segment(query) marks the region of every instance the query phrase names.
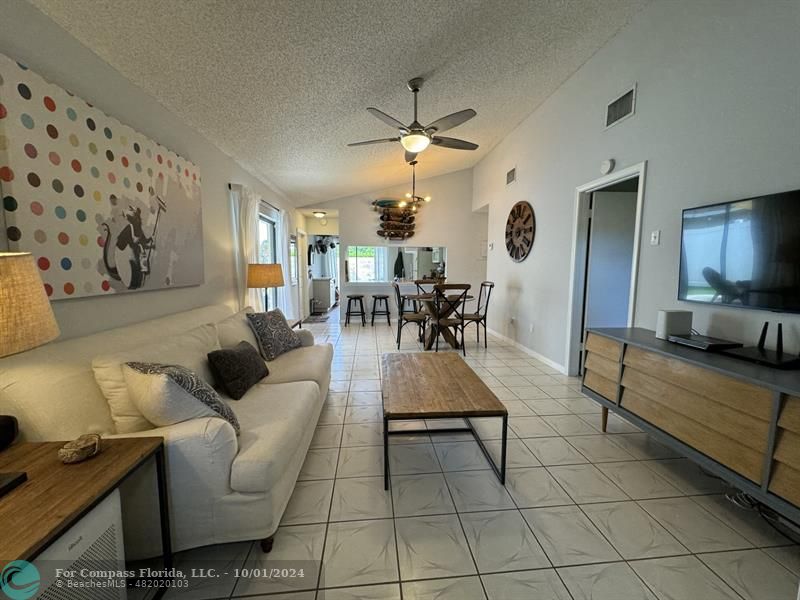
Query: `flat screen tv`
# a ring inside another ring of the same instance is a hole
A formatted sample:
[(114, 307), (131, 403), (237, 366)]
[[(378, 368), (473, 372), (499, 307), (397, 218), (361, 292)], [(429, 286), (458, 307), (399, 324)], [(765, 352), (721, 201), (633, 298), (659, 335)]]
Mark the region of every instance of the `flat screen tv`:
[(683, 210), (679, 296), (679, 300), (782, 312), (800, 313), (800, 190), (786, 192)]

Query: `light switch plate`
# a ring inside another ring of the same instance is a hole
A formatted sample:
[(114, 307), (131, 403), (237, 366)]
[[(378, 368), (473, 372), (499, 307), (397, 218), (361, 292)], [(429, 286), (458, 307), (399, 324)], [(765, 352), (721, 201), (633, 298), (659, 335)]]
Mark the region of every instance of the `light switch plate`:
[(660, 239), (661, 231), (659, 230), (655, 230), (651, 232), (650, 239), (650, 245), (652, 246), (656, 246), (660, 245)]

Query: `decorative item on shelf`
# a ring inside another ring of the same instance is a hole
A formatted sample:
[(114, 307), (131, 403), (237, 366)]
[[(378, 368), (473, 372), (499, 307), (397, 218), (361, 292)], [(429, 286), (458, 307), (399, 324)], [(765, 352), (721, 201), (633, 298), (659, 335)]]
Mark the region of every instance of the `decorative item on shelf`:
[(73, 464), (82, 462), (98, 454), (101, 450), (101, 436), (98, 434), (85, 434), (74, 440), (66, 443), (58, 451), (58, 458), (65, 464)]
[(247, 281), (248, 288), (260, 289), (264, 288), (264, 296), (265, 308), (268, 308), (268, 302), (267, 291), (269, 288), (282, 287), (285, 285), (281, 264), (248, 264)]
[[(31, 254), (27, 253), (0, 253), (0, 327), (0, 358), (29, 350), (53, 340), (59, 336), (60, 332), (46, 294), (40, 274)], [(0, 416), (0, 450), (10, 445), (18, 435), (18, 422), (14, 416)], [(27, 476), (25, 472), (0, 473), (0, 497), (27, 480)]]
[(53, 300), (200, 285), (204, 280), (201, 175), (194, 164), (42, 77), (0, 53), (0, 143), (0, 178), (2, 185), (4, 228), (9, 251), (33, 251), (48, 296)]
[(505, 236), (506, 248), (511, 258), (516, 262), (523, 262), (531, 252), (536, 231), (536, 224), (534, 212), (532, 206), (527, 201), (520, 201), (515, 204), (510, 211), (506, 226)]

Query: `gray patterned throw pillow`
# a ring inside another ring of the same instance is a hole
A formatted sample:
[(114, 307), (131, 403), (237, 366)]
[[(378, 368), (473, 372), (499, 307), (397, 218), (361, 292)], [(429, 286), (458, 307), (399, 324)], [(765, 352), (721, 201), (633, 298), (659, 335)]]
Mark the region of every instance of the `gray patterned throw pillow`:
[(258, 342), (260, 351), (265, 360), (271, 361), (287, 351), (301, 347), (301, 339), (290, 327), (283, 314), (278, 308), (265, 313), (248, 313), (247, 317)]
[(192, 419), (210, 416), (219, 416), (231, 424), (238, 435), (240, 431), (240, 425), (234, 413), (214, 389), (194, 372), (181, 366), (136, 362), (127, 362), (124, 374), (131, 398), (147, 420), (157, 426), (166, 426)]

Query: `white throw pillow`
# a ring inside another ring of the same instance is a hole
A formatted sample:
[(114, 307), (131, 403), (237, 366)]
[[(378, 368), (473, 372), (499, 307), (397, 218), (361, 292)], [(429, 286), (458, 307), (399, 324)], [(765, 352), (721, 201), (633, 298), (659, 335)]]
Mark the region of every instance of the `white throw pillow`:
[(246, 307), (245, 309), (221, 321), (216, 324), (219, 338), (219, 343), (222, 348), (234, 348), (242, 341), (246, 341), (255, 348), (258, 348), (258, 342), (247, 318), (246, 315), (254, 312), (253, 307)]
[(97, 356), (91, 361), (96, 381), (109, 404), (111, 415), (118, 433), (130, 433), (151, 429), (154, 425), (146, 419), (130, 398), (122, 367), (128, 362), (142, 362), (180, 365), (196, 373), (208, 383), (213, 385), (213, 378), (207, 358), (208, 353), (219, 348), (216, 327), (210, 324), (201, 326), (182, 334), (172, 336), (164, 340), (115, 353)]
[(167, 426), (196, 418), (209, 417), (219, 417), (228, 421), (236, 429), (237, 436), (240, 431), (239, 423), (234, 413), (211, 386), (190, 370), (180, 366), (130, 362), (123, 366), (123, 372), (132, 402), (148, 421), (159, 427)]

